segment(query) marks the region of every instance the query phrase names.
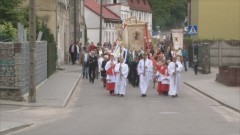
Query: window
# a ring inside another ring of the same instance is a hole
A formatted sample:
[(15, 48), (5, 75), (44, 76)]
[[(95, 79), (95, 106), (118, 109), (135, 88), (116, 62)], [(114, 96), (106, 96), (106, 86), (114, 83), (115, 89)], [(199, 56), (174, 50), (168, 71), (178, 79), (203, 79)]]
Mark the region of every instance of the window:
[(142, 20), (145, 21), (145, 12), (142, 12)]
[(112, 39), (111, 43), (113, 43), (115, 39), (114, 34), (114, 32), (112, 32)]
[(107, 42), (107, 32), (105, 30), (105, 42)]
[(117, 2), (117, 0), (113, 0), (113, 4), (116, 4)]

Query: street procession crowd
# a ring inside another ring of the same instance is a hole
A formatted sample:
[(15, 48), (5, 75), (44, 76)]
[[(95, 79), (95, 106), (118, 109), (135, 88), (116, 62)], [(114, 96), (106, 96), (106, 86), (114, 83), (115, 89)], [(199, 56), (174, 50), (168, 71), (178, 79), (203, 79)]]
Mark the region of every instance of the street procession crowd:
[(103, 46), (98, 45), (94, 45), (93, 42), (90, 45), (82, 47), (79, 45), (72, 43), (69, 48), (69, 52), (71, 55), (72, 65), (78, 60), (82, 66), (82, 79), (89, 79), (89, 83), (94, 83), (94, 81), (100, 77), (104, 88), (109, 91), (111, 96), (118, 96), (125, 97), (127, 84), (140, 88), (141, 96), (146, 98), (147, 93), (150, 83), (152, 83), (153, 87), (157, 84), (156, 88), (159, 95), (169, 96), (173, 97), (177, 97), (180, 84), (181, 77), (180, 75), (183, 70), (187, 71), (187, 67), (186, 62), (187, 54), (186, 50), (180, 48), (176, 50), (171, 43), (160, 42), (156, 47), (151, 46), (137, 50), (134, 48), (127, 49), (122, 45), (113, 44), (113, 45), (105, 43)]

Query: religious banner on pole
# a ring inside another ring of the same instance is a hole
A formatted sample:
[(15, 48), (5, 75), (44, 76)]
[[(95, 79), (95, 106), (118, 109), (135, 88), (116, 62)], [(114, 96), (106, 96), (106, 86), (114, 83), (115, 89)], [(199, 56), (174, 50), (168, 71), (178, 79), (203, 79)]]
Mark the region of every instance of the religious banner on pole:
[(172, 39), (173, 45), (175, 49), (176, 50), (180, 48), (183, 49), (183, 29), (172, 29)]

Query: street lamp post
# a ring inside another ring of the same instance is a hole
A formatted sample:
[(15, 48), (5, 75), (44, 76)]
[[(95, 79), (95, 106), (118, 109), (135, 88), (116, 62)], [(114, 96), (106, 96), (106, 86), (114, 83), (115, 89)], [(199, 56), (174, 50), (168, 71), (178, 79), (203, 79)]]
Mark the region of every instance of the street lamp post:
[(100, 26), (99, 39), (99, 43), (102, 44), (102, 6), (103, 0), (100, 0)]
[(76, 44), (77, 40), (76, 42), (77, 38), (77, 0), (74, 0), (74, 29), (73, 27), (74, 31), (74, 41)]

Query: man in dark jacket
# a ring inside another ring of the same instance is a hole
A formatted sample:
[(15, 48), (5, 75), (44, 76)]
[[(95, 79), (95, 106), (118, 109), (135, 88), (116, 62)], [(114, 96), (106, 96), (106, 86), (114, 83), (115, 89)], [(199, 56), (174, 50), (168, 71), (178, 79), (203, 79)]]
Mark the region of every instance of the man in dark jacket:
[(131, 76), (131, 83), (133, 87), (138, 87), (139, 85), (139, 76), (137, 71), (138, 61), (139, 63), (139, 58), (137, 57), (135, 57), (135, 59), (131, 64), (131, 73), (132, 71)]
[(89, 81), (93, 83), (94, 83), (95, 76), (96, 70), (98, 66), (98, 60), (97, 56), (96, 56), (94, 51), (91, 51), (88, 59), (89, 73)]
[(74, 65), (77, 57), (77, 48), (75, 44), (76, 43), (72, 43), (69, 48), (69, 52), (71, 56), (72, 65), (73, 63)]

